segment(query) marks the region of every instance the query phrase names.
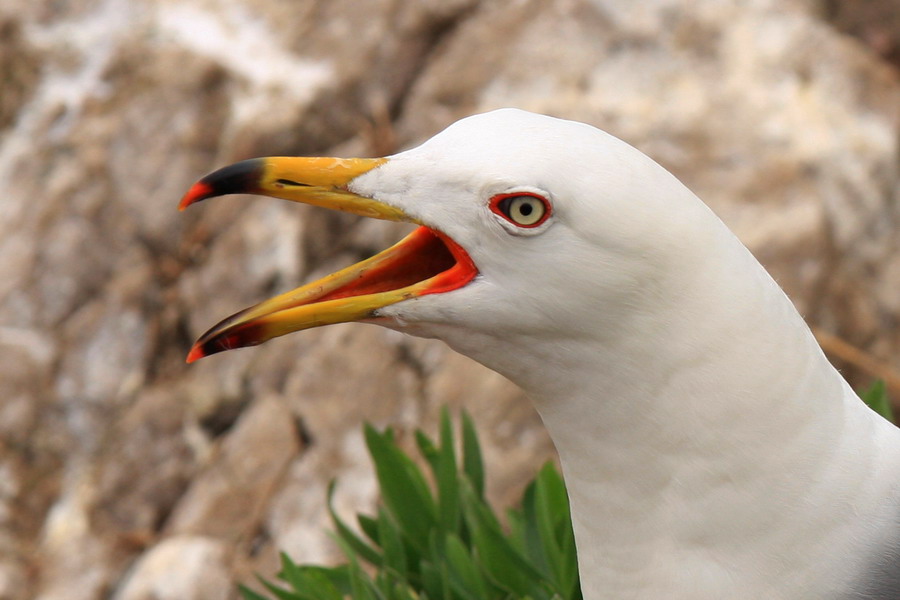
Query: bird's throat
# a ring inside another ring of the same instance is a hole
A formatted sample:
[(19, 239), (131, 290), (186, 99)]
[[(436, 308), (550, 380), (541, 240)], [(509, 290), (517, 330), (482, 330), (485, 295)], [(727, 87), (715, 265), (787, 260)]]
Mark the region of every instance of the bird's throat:
[[(850, 454), (843, 465), (835, 456), (847, 421), (847, 385), (820, 352), (811, 333), (786, 297), (747, 252), (745, 266), (758, 276), (737, 281), (712, 269), (695, 293), (683, 294), (682, 314), (704, 314), (704, 322), (689, 329), (679, 322), (657, 323), (652, 334), (625, 337), (617, 344), (600, 344), (577, 352), (595, 361), (566, 379), (580, 381), (579, 387), (561, 394), (533, 387), (530, 394), (558, 449), (570, 497), (585, 598), (624, 597), (673, 598), (672, 590), (690, 590), (690, 599), (734, 597), (734, 589), (767, 589), (770, 584), (760, 574), (788, 571), (827, 577), (821, 556), (833, 556), (833, 515), (804, 509), (812, 503), (842, 502), (842, 497), (827, 497), (810, 482), (839, 481), (848, 469), (866, 473), (876, 459)], [(820, 404), (812, 407), (798, 400), (816, 398)], [(798, 548), (799, 539), (809, 547)]]

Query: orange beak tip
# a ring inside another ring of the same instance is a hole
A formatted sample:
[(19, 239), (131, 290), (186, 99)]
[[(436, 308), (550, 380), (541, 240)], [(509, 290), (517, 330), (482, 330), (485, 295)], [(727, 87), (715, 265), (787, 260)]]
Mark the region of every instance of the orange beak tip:
[(203, 181), (197, 181), (188, 191), (181, 200), (178, 207), (181, 212), (193, 203), (201, 201), (214, 195), (213, 187), (209, 184)]
[(187, 364), (190, 364), (198, 360), (207, 356), (203, 349), (200, 345), (194, 345), (187, 356), (186, 361)]

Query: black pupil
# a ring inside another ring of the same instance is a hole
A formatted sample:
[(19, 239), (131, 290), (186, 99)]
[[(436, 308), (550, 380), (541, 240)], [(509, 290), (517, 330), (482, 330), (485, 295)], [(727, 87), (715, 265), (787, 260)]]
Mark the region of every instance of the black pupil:
[(532, 204), (525, 202), (520, 204), (519, 210), (522, 216), (529, 216), (533, 212), (534, 208)]

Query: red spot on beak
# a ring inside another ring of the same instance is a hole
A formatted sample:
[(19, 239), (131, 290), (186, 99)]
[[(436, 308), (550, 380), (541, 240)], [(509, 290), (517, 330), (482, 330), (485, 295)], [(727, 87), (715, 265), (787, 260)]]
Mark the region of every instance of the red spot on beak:
[(195, 345), (190, 351), (186, 359), (186, 363), (190, 364), (206, 356), (205, 353), (200, 345)]
[(214, 194), (213, 187), (209, 184), (203, 181), (198, 181), (193, 185), (180, 201), (178, 208), (181, 212), (182, 211), (192, 204), (210, 197)]

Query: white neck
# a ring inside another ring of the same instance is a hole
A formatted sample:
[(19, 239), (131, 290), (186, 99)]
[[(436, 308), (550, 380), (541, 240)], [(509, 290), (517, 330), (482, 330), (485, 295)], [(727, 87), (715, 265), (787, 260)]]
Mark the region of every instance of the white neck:
[[(879, 504), (900, 474), (900, 450), (895, 429), (866, 408), (825, 358), (808, 329), (787, 298), (746, 249), (727, 235), (718, 251), (733, 254), (699, 269), (691, 265), (691, 280), (670, 291), (667, 315), (677, 314), (681, 320), (655, 321), (651, 312), (644, 322), (629, 323), (634, 334), (538, 345), (514, 342), (516, 360), (504, 365), (495, 352), (483, 361), (522, 386), (534, 401), (558, 449), (569, 491), (585, 598), (744, 598), (747, 590), (770, 590), (766, 598), (826, 597), (851, 584), (864, 566), (847, 559), (846, 529), (863, 521), (871, 528), (852, 538), (854, 543), (871, 545), (872, 523), (891, 518)], [(550, 378), (517, 367), (523, 364), (549, 364), (558, 377)], [(523, 362), (522, 353), (543, 352)]]

